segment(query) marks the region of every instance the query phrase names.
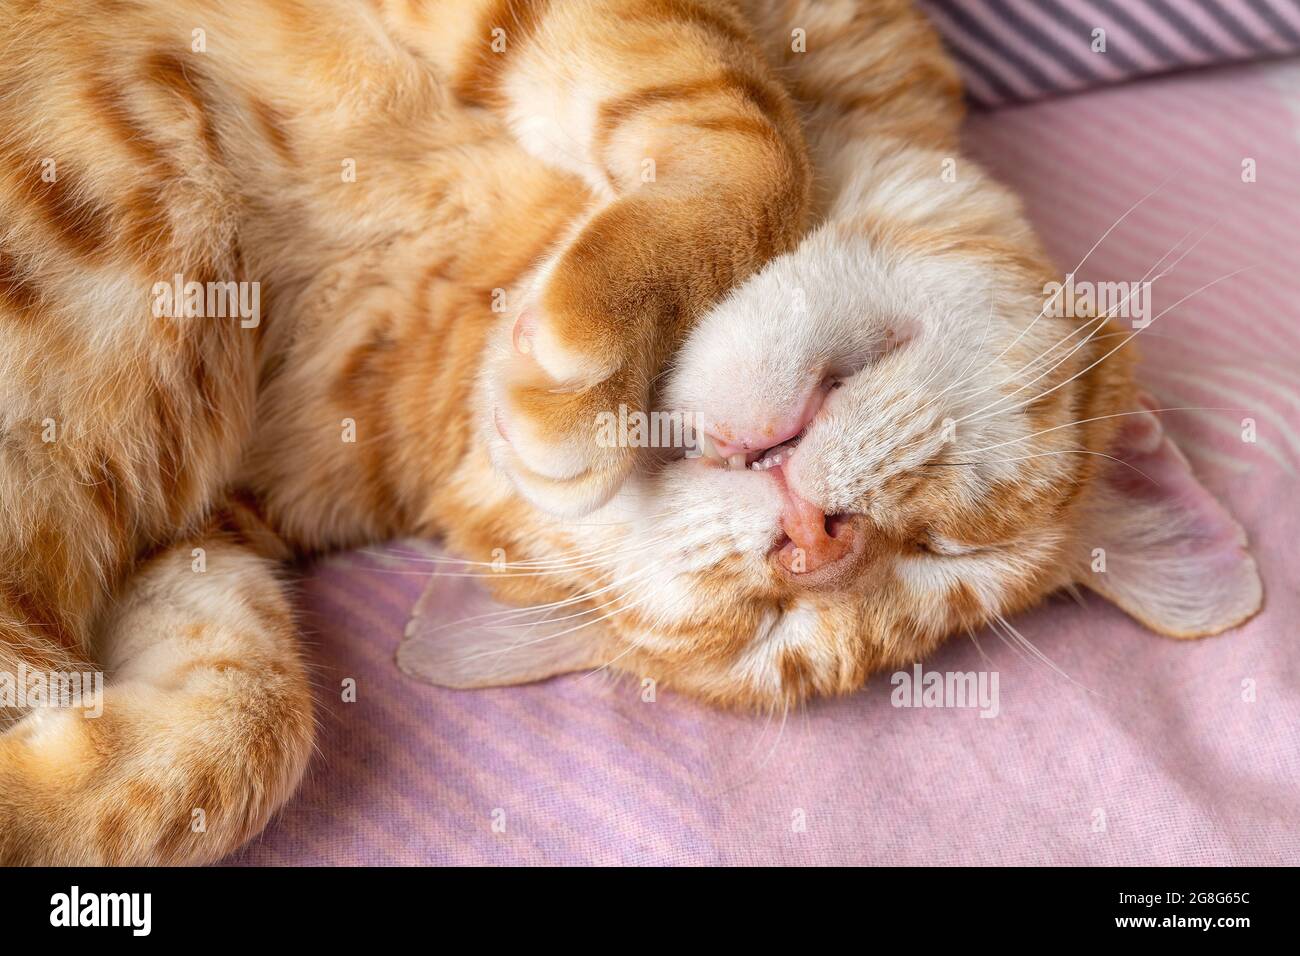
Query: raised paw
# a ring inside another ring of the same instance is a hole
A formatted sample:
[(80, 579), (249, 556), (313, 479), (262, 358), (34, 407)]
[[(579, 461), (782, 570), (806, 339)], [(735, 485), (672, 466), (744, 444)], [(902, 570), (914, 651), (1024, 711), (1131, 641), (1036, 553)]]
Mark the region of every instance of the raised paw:
[(537, 507), (560, 516), (578, 516), (594, 510), (611, 497), (633, 467), (638, 448), (611, 424), (644, 407), (664, 344), (655, 340), (657, 302), (626, 294), (629, 277), (607, 263), (592, 263), (581, 242), (572, 247), (538, 278), (535, 292), (503, 326), (489, 369), (489, 390), (495, 435), (491, 445), (494, 460), (512, 479), (522, 494)]

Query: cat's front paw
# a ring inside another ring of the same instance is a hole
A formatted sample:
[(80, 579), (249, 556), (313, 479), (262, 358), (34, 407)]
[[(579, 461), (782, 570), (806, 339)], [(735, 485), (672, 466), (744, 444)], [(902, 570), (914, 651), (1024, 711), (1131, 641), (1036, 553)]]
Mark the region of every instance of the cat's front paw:
[(611, 285), (621, 280), (606, 267), (594, 268), (572, 249), (537, 283), (537, 290), (502, 330), (489, 371), (494, 460), (512, 479), (521, 493), (536, 507), (566, 517), (585, 515), (609, 499), (631, 471), (636, 451), (609, 426), (624, 414), (644, 408), (658, 350), (641, 332), (649, 326), (643, 304), (610, 293)]

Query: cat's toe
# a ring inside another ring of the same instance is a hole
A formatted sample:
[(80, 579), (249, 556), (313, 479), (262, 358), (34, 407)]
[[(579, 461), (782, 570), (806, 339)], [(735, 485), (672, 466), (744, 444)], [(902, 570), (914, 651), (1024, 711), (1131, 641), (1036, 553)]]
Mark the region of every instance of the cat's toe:
[(628, 363), (609, 354), (572, 347), (557, 322), (549, 321), (543, 311), (533, 308), (524, 310), (510, 326), (509, 334), (497, 350), (498, 361), (489, 374), (494, 460), (511, 478), (524, 497), (541, 509), (562, 516), (580, 516), (600, 506), (612, 496), (632, 468), (634, 450), (612, 438), (607, 422), (618, 418), (620, 405), (636, 407), (640, 404)]

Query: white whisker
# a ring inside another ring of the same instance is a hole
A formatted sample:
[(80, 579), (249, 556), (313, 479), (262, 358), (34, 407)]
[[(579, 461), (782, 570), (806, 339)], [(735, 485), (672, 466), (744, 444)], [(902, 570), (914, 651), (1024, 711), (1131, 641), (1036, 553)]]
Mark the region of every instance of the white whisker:
[[(1000, 410), (999, 414), (1014, 411), (1036, 401), (1068, 384), (1100, 364), (1129, 342), (1143, 330), (1139, 329), (1126, 336), (1121, 343), (1110, 350), (1100, 358), (1062, 382), (1009, 408)], [(1247, 266), (1217, 278), (1190, 292), (1160, 312), (1151, 321), (1152, 325), (1166, 314), (1194, 296), (1253, 267)]]
[[(1107, 320), (1113, 317), (1112, 313), (1126, 304), (1134, 293), (1131, 289), (1123, 300), (1109, 310), (1082, 323), (1035, 359), (993, 387), (998, 388), (1015, 380), (1017, 376), (1023, 374), (1083, 331), (1092, 326), (1092, 331), (1052, 364), (1029, 381), (1021, 384), (1018, 388), (975, 411), (961, 417), (956, 421), (981, 420), (990, 416), (985, 413), (1001, 404), (1048, 375), (1092, 341), (1093, 336), (1104, 328)], [(1155, 269), (1182, 243), (1182, 239), (1156, 262), (1139, 281), (1143, 283), (1149, 280), (1151, 285), (1167, 275), (1195, 248), (1208, 232), (1186, 250), (1165, 270), (1150, 278)]]
[(1063, 429), (1108, 419), (1150, 413), (1159, 413), (1179, 411), (1225, 411), (1244, 412), (1249, 410), (1240, 408), (1195, 406), (1179, 406), (1165, 408), (1147, 409), (1104, 415), (1086, 419), (1073, 421), (1041, 430), (1021, 437), (974, 449), (964, 450), (962, 454), (977, 454), (1008, 445), (1021, 442)]
[(1101, 696), (1095, 691), (1080, 683), (1069, 675), (1014, 627), (1001, 613), (995, 613), (995, 617), (1013, 638), (1038, 661), (1068, 681), (1086, 692), (1095, 696)]
[[(1130, 214), (1167, 185), (1176, 173), (1171, 172), (1163, 181), (1135, 202), (1106, 229), (1068, 274), (1077, 274), (1096, 250), (1105, 240)], [(1025, 328), (996, 356), (977, 374), (981, 374), (1005, 356), (1033, 327), (1047, 312), (1064, 290), (1060, 289), (1044, 306)]]

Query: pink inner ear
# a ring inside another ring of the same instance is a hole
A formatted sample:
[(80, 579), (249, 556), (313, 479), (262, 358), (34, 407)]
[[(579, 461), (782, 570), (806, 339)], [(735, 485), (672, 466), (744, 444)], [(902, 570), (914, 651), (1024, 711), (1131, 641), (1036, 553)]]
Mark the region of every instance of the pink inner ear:
[(1088, 499), (1078, 528), (1080, 552), (1095, 560), (1099, 550), (1107, 559), (1100, 567), (1085, 558), (1078, 580), (1112, 601), (1157, 632), (1185, 638), (1217, 634), (1248, 619), (1262, 604), (1262, 588), (1254, 562), (1245, 547), (1245, 533), (1223, 507), (1196, 479), (1187, 460), (1164, 433), (1150, 396), (1139, 396), (1142, 412), (1125, 416), (1109, 451), (1116, 461), (1107, 468)]
[[(1169, 437), (1154, 411), (1158, 407), (1150, 395), (1143, 393), (1137, 398), (1144, 414), (1126, 416), (1112, 447), (1112, 455), (1122, 461), (1106, 472), (1106, 483), (1120, 496), (1122, 517), (1112, 531), (1126, 544), (1135, 546), (1135, 555), (1146, 567), (1128, 570), (1132, 580), (1118, 587), (1149, 610), (1165, 605), (1151, 617), (1138, 613), (1151, 627), (1180, 637), (1219, 632), (1256, 612), (1262, 598), (1255, 563), (1245, 548), (1245, 532), (1223, 505), (1197, 480), (1190, 463)], [(1160, 593), (1165, 600), (1148, 600)], [(1139, 597), (1144, 588), (1149, 597)]]
[(1127, 416), (1112, 446), (1112, 454), (1125, 463), (1109, 469), (1108, 483), (1127, 498), (1157, 504), (1170, 513), (1171, 520), (1180, 520), (1185, 556), (1217, 566), (1237, 565), (1244, 557), (1245, 534), (1231, 515), (1196, 478), (1187, 459), (1165, 434), (1159, 419), (1152, 410), (1159, 407), (1150, 395), (1141, 392), (1138, 399), (1144, 413)]
[(536, 613), (498, 602), (484, 583), (493, 573), (481, 565), (448, 563), (432, 578), (416, 604), (395, 658), (399, 667), (407, 675), (426, 683), (455, 688), (473, 688), (527, 683), (578, 670), (590, 669), (604, 663), (591, 628), (580, 626), (583, 619), (574, 620), (574, 611), (565, 607), (551, 614)]

